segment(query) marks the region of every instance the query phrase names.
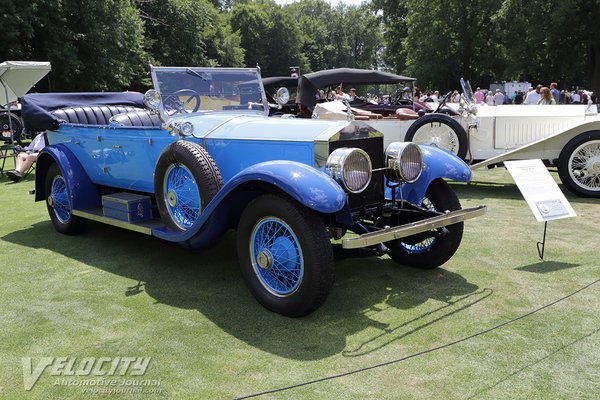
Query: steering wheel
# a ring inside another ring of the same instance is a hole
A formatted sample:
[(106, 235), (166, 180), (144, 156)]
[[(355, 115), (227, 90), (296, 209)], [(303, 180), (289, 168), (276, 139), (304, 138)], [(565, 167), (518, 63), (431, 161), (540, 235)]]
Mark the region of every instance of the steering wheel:
[[(200, 95), (195, 91), (191, 89), (181, 89), (167, 96), (163, 100), (164, 108), (168, 115), (172, 115), (176, 113), (193, 113), (198, 111), (200, 107), (201, 102)], [(192, 110), (187, 108), (195, 99), (195, 104)], [(182, 101), (180, 100), (179, 96), (189, 96), (186, 100)]]
[(447, 93), (447, 94), (442, 100), (439, 104), (435, 111), (433, 112), (437, 113), (442, 109), (450, 97), (451, 97), (452, 91), (451, 91)]

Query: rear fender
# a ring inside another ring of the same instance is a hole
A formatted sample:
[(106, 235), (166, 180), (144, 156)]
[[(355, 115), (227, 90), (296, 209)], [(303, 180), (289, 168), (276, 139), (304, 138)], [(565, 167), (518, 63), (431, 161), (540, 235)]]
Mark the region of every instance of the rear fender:
[(48, 195), (46, 192), (46, 178), (48, 169), (54, 162), (58, 165), (66, 182), (72, 209), (84, 209), (100, 206), (100, 198), (97, 186), (91, 180), (82, 166), (75, 156), (64, 144), (48, 145), (41, 151), (36, 161), (35, 182), (35, 201), (45, 200)]
[[(411, 184), (406, 184), (402, 185), (402, 199), (414, 204), (421, 204), (425, 196), (426, 190), (434, 179), (442, 178), (465, 182), (469, 182), (472, 176), (472, 172), (466, 163), (456, 156), (448, 151), (429, 145), (419, 145), (423, 155), (424, 167), (421, 175), (418, 180)], [(386, 198), (391, 199), (391, 190), (386, 188)], [(396, 195), (396, 199), (401, 199), (397, 190)]]

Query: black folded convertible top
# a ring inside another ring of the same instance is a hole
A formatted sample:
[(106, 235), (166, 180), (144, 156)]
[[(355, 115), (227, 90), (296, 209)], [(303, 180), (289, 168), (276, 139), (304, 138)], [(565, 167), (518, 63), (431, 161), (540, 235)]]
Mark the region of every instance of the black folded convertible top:
[(26, 129), (30, 131), (41, 131), (49, 129), (57, 129), (59, 125), (59, 118), (52, 114), (53, 110), (69, 107), (110, 105), (116, 105), (131, 106), (141, 108), (145, 108), (143, 101), (143, 94), (134, 92), (104, 92), (102, 93), (38, 93), (28, 94), (22, 97), (21, 102), (22, 106), (21, 111)]

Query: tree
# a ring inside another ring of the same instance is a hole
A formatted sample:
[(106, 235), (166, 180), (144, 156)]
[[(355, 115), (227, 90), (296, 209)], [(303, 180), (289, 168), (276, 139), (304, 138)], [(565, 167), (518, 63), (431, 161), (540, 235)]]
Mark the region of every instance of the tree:
[[(145, 20), (146, 44), (149, 52), (158, 64), (172, 66), (217, 66), (223, 63), (235, 65), (241, 63), (242, 53), (237, 39), (228, 28), (226, 18), (221, 18), (214, 6), (206, 0), (144, 0), (135, 2)], [(229, 48), (223, 48), (226, 44)]]
[(302, 51), (302, 35), (297, 22), (288, 12), (271, 0), (258, 0), (254, 1), (234, 2), (231, 19), (233, 28), (241, 37), (241, 45), (246, 50), (245, 61), (246, 66), (252, 67), (258, 64), (261, 68), (263, 76), (284, 75), (289, 74), (289, 66), (298, 66), (303, 70), (308, 69), (308, 62)]

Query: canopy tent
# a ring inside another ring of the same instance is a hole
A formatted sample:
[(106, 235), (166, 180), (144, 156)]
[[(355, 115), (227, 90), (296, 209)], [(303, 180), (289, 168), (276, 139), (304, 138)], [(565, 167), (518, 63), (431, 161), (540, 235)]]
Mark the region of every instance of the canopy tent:
[(3, 87), (0, 90), (0, 105), (5, 105), (20, 98), (25, 94), (40, 80), (47, 75), (51, 68), (50, 62), (9, 61), (0, 63), (0, 83)]
[[(14, 129), (20, 129), (21, 127), (14, 128), (13, 123), (13, 118), (19, 118), (11, 115), (11, 108), (9, 103), (14, 102), (24, 95), (51, 70), (50, 62), (18, 61), (5, 61), (0, 64), (0, 108), (6, 106), (8, 114), (8, 125), (10, 132), (10, 140), (13, 141), (15, 137), (15, 133)], [(15, 123), (17, 126), (21, 124), (17, 119)], [(21, 132), (16, 132), (19, 136)]]
[(390, 84), (404, 82), (415, 81), (415, 78), (390, 73), (376, 70), (372, 70), (348, 68), (339, 68), (337, 69), (323, 70), (303, 75), (298, 79), (298, 89), (297, 102), (313, 108), (316, 103), (315, 94), (319, 88), (335, 84)]

